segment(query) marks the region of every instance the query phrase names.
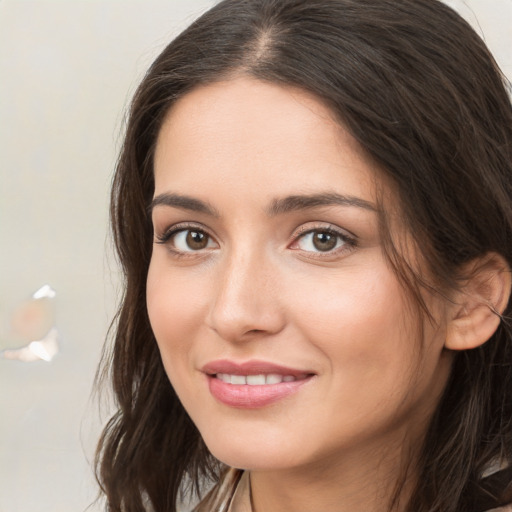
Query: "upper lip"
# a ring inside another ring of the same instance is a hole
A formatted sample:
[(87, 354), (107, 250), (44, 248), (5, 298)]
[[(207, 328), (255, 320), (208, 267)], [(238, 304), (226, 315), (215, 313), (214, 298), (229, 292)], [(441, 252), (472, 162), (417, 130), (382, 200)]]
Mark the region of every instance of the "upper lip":
[(314, 374), (311, 371), (291, 368), (278, 364), (257, 360), (252, 360), (244, 362), (236, 362), (228, 360), (215, 360), (204, 365), (200, 370), (209, 375), (221, 374), (242, 375), (277, 374), (280, 375), (293, 376), (297, 378)]

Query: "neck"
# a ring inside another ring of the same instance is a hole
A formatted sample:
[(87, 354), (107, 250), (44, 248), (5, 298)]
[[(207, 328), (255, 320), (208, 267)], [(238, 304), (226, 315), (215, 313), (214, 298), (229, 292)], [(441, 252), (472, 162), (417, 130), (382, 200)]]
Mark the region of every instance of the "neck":
[(250, 475), (253, 512), (283, 512), (292, 510), (296, 512), (310, 512), (320, 510), (326, 512), (403, 512), (415, 478), (408, 469), (414, 466), (417, 454), (412, 454), (410, 449), (404, 449), (411, 443), (404, 443), (403, 438), (401, 443), (394, 444), (394, 449), (388, 444), (385, 452), (368, 449), (363, 453), (357, 450), (345, 454), (341, 461), (339, 457), (334, 461), (325, 461), (321, 464), (304, 468), (294, 468), (293, 470), (251, 471)]

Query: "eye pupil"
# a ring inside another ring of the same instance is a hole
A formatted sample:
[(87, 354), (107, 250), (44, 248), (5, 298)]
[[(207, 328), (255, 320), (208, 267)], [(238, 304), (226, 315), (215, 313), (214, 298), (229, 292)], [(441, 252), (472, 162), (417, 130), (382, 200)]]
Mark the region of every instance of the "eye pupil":
[(204, 233), (196, 231), (188, 231), (186, 238), (186, 242), (189, 248), (193, 250), (198, 250), (206, 248), (208, 244), (208, 236)]
[(327, 251), (331, 250), (335, 248), (337, 243), (337, 237), (334, 235), (327, 232), (315, 232), (313, 238), (313, 244), (316, 249), (320, 251)]

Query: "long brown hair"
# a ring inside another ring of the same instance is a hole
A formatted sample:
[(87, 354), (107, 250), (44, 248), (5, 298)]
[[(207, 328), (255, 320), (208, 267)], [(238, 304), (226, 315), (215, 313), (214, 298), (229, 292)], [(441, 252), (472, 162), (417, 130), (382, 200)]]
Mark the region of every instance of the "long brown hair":
[[(221, 467), (209, 454), (199, 434), (180, 403), (164, 371), (146, 311), (146, 277), (152, 249), (152, 226), (146, 210), (153, 196), (153, 153), (163, 118), (173, 104), (195, 87), (240, 73), (275, 83), (300, 87), (325, 102), (392, 183), (409, 233), (414, 237), (437, 286), (455, 287), (463, 264), (492, 250), (502, 255), (512, 267), (512, 109), (505, 80), (482, 40), (455, 12), (436, 0), (224, 0), (211, 9), (169, 44), (149, 69), (133, 99), (112, 190), (111, 215), (114, 240), (125, 278), (124, 296), (113, 329), (113, 348), (104, 356), (102, 375), (111, 378), (119, 410), (105, 428), (97, 451), (97, 474), (111, 512), (174, 511), (184, 484), (199, 490), (202, 482), (217, 478)], [(512, 462), (512, 340), (508, 322), (510, 304), (496, 333), (484, 346), (456, 354), (449, 383), (430, 425), (417, 470), (420, 478), (407, 508), (408, 512), (470, 512), (479, 501), (496, 506), (504, 499), (501, 488), (494, 488), (481, 478), (492, 464)], [(423, 287), (426, 280), (408, 267), (404, 256), (390, 244), (388, 257), (411, 291)]]

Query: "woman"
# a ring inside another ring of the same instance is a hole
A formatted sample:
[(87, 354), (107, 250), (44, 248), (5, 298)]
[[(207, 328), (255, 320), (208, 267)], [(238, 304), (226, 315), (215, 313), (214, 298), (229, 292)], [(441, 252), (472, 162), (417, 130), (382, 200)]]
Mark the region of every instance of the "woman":
[(478, 512), (508, 505), (512, 438), (511, 335), (508, 323), (512, 248), (512, 110), (502, 75), (482, 41), (459, 16), (441, 3), (430, 0), (223, 0), (166, 47), (149, 70), (134, 98), (114, 184), (111, 213), (116, 246), (126, 277), (125, 296), (118, 316), (110, 369), (119, 410), (105, 429), (98, 451), (99, 477), (110, 511), (175, 511), (181, 495), (199, 494), (198, 511)]

